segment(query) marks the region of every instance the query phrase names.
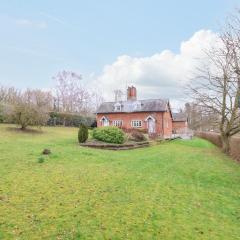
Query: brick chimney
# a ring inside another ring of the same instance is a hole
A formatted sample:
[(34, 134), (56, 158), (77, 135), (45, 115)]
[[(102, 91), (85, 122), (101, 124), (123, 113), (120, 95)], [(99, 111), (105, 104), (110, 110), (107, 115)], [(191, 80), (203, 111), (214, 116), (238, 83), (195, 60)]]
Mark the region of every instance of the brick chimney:
[(128, 101), (132, 101), (137, 100), (137, 92), (135, 87), (133, 86), (129, 87), (127, 89), (127, 99)]

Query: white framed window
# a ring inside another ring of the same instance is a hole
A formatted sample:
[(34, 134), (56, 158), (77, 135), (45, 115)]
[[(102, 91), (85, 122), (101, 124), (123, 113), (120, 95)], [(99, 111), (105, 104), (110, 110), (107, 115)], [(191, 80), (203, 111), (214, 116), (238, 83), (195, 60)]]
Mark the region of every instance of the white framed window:
[(114, 106), (114, 111), (121, 111), (121, 104), (120, 103), (116, 103)]
[(121, 127), (123, 125), (123, 121), (121, 120), (113, 120), (112, 125), (114, 126)]
[(131, 122), (131, 126), (135, 128), (143, 127), (142, 126), (142, 121), (140, 120), (132, 120)]
[(133, 103), (133, 109), (136, 110), (140, 110), (141, 108), (141, 102), (137, 102), (139, 101)]

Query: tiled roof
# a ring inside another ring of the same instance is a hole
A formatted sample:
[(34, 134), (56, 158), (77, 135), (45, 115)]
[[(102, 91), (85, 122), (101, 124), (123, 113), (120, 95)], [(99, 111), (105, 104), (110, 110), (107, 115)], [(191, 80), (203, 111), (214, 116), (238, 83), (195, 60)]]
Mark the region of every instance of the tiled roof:
[(173, 116), (173, 121), (187, 121), (187, 117), (186, 116), (184, 113), (174, 113), (172, 114)]
[[(129, 101), (109, 102), (103, 102), (97, 110), (96, 113), (106, 113), (123, 112), (127, 112), (125, 113), (132, 112), (162, 112), (167, 111), (169, 101), (165, 99), (151, 99), (147, 100), (143, 100)], [(115, 107), (114, 107), (117, 103), (121, 104), (121, 110), (119, 111), (115, 111)]]

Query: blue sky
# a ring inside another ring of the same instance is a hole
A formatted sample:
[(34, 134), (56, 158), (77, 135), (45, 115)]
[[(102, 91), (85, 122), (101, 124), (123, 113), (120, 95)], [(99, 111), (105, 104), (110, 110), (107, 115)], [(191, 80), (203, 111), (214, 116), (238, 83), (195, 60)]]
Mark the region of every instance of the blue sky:
[[(239, 1), (229, 0), (205, 0), (197, 1), (183, 0), (179, 1), (143, 0), (133, 0), (69, 1), (52, 0), (30, 1), (11, 0), (0, 2), (0, 34), (1, 38), (0, 45), (0, 83), (6, 85), (13, 85), (20, 88), (34, 87), (47, 88), (54, 86), (52, 78), (60, 69), (73, 70), (82, 74), (85, 82), (96, 81), (103, 72), (104, 66), (113, 64), (119, 56), (125, 55), (135, 58), (146, 58), (167, 49), (171, 50), (174, 54), (178, 54), (180, 50), (180, 43), (189, 39), (198, 31), (202, 29), (209, 30), (216, 32), (228, 13), (238, 6)], [(161, 85), (161, 78), (158, 83)]]

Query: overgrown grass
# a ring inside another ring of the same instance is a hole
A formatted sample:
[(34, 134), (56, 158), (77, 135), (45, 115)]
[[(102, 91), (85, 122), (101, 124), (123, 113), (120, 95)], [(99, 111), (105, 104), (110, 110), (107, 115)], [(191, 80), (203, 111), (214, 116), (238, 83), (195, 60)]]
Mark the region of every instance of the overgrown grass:
[[(7, 125), (0, 125), (0, 239), (212, 239), (238, 239), (240, 235), (240, 165), (225, 156), (213, 145), (201, 139), (195, 139), (191, 141), (172, 141), (148, 148), (126, 151), (117, 151), (97, 150), (80, 147), (77, 142), (77, 129), (71, 128), (44, 128), (41, 134), (24, 133), (7, 130)], [(44, 148), (51, 149), (52, 154), (48, 155), (40, 165), (38, 161)]]

